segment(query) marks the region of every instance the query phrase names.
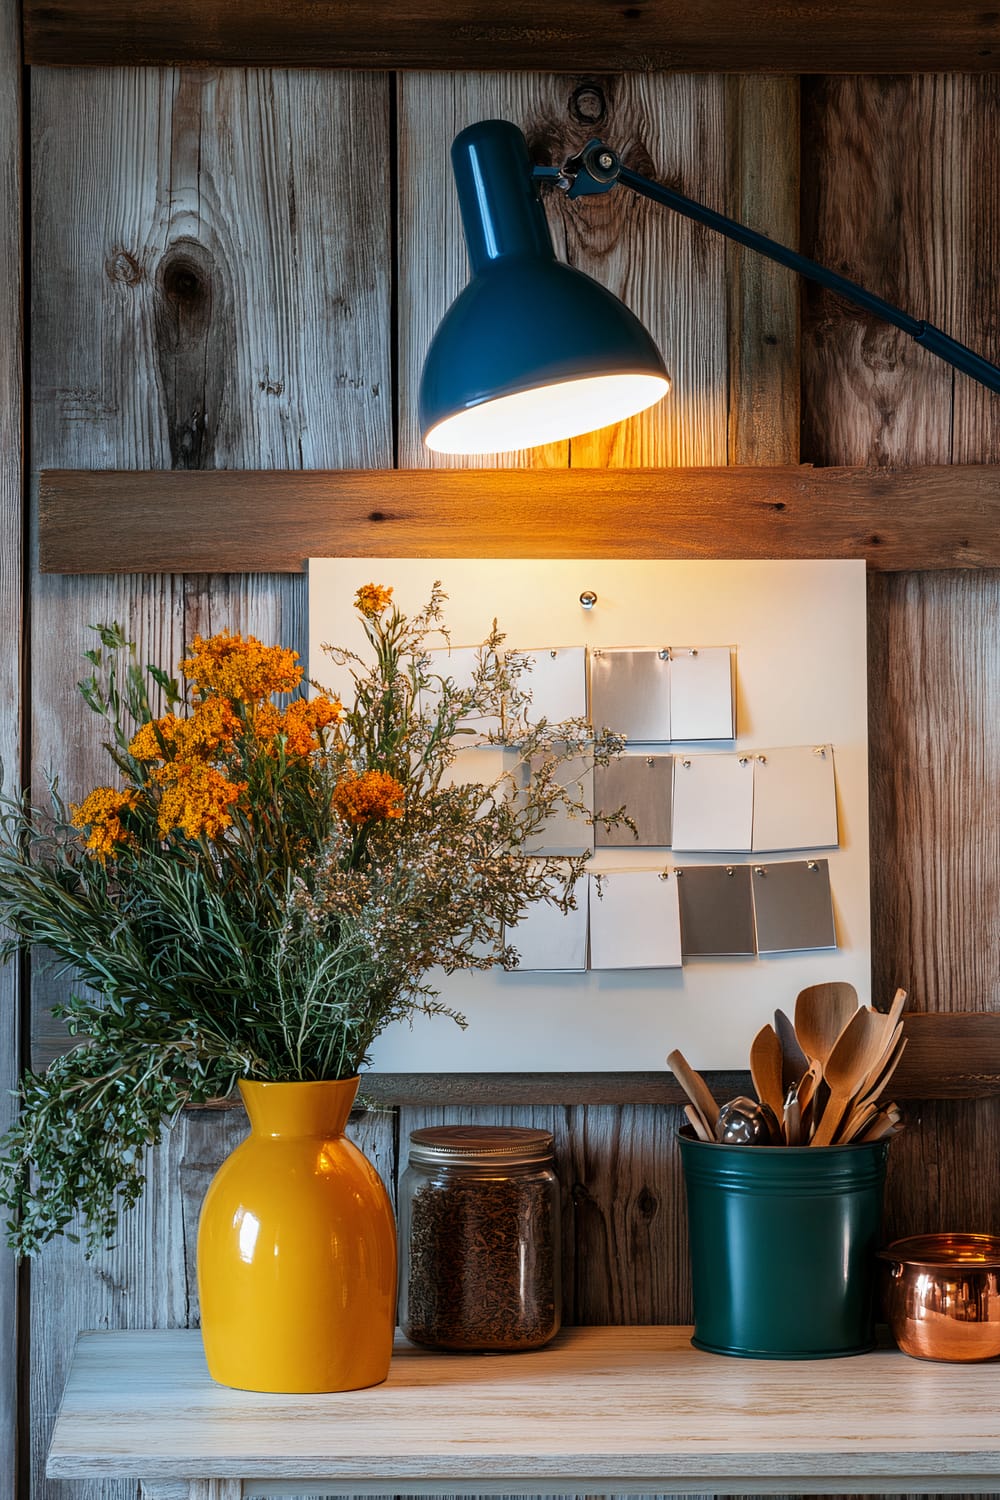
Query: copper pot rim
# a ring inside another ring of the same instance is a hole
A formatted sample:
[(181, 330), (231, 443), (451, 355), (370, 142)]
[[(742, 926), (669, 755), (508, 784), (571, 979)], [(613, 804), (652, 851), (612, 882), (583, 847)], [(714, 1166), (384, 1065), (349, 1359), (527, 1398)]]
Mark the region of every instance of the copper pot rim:
[(1000, 1235), (982, 1233), (953, 1231), (932, 1233), (902, 1238), (877, 1251), (878, 1258), (891, 1263), (935, 1271), (946, 1270), (950, 1268), (987, 1271), (1000, 1269)]

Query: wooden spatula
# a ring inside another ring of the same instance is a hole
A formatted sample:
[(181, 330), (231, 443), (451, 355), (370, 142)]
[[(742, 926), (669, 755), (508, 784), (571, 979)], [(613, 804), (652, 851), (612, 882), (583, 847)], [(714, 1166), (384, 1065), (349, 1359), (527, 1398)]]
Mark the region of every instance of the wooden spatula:
[(750, 1065), (752, 1080), (760, 1102), (770, 1107), (778, 1120), (782, 1120), (785, 1097), (782, 1072), (782, 1046), (777, 1034), (771, 1024), (765, 1024), (753, 1039), (750, 1052)]
[(779, 1008), (774, 1012), (774, 1027), (780, 1041), (782, 1050), (782, 1084), (786, 1096), (791, 1087), (798, 1084), (808, 1069), (810, 1061), (801, 1047), (792, 1022), (785, 1012)]
[(808, 1057), (819, 1062), (824, 1073), (827, 1060), (837, 1040), (858, 1009), (858, 994), (851, 984), (840, 980), (811, 986), (802, 990), (797, 997), (794, 1018), (795, 1031), (801, 1046)]
[(675, 1076), (694, 1107), (702, 1118), (709, 1140), (714, 1140), (720, 1108), (702, 1076), (690, 1066), (679, 1050), (674, 1050), (666, 1057), (667, 1064)]
[(884, 1018), (866, 1008), (857, 1011), (837, 1040), (827, 1059), (824, 1072), (831, 1092), (810, 1144), (816, 1146), (831, 1144), (843, 1117), (855, 1096), (859, 1093), (884, 1050), (885, 1045)]

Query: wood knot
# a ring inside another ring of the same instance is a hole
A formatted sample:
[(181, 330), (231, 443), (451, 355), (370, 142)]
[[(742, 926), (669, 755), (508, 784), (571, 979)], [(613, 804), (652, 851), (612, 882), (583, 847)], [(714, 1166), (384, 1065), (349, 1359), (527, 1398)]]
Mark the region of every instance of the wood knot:
[(623, 9), (622, 14), (623, 18), (627, 20), (637, 20), (641, 18), (642, 13), (640, 9), (635, 7)]
[(647, 1221), (653, 1220), (659, 1206), (659, 1201), (655, 1193), (647, 1186), (643, 1186), (636, 1200), (636, 1205), (639, 1215)]
[(182, 251), (171, 254), (162, 262), (160, 274), (161, 291), (168, 302), (189, 315), (204, 306), (211, 296), (210, 284), (201, 267), (193, 257)]
[(594, 81), (587, 81), (577, 86), (571, 94), (568, 103), (568, 111), (571, 117), (576, 123), (590, 127), (595, 127), (603, 123), (607, 117), (608, 111), (607, 97), (602, 87)]
[(106, 273), (111, 281), (124, 283), (129, 286), (135, 286), (144, 279), (144, 272), (142, 267), (136, 259), (128, 252), (120, 248), (115, 250), (106, 262)]

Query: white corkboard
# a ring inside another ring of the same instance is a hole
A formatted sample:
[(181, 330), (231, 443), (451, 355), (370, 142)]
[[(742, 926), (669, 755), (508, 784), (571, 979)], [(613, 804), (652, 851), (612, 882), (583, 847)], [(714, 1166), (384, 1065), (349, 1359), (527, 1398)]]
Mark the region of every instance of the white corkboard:
[[(816, 852), (829, 861), (838, 949), (763, 957), (699, 958), (679, 969), (563, 973), (467, 973), (433, 979), (447, 1003), (468, 1016), (466, 1032), (444, 1018), (391, 1028), (376, 1043), (371, 1066), (384, 1072), (645, 1071), (663, 1067), (666, 1053), (678, 1046), (696, 1068), (744, 1069), (752, 1036), (779, 1005), (788, 1009), (802, 986), (831, 979), (849, 980), (866, 1003), (870, 996), (866, 601), (865, 564), (852, 561), (574, 561), (430, 559), (313, 559), (310, 563), (310, 674), (333, 689), (344, 681), (319, 645), (327, 640), (362, 652), (365, 640), (351, 602), (358, 586), (370, 581), (393, 586), (395, 601), (409, 614), (426, 603), (432, 583), (440, 578), (448, 595), (446, 617), (454, 647), (481, 643), (495, 616), (511, 647), (729, 645), (737, 647), (736, 750), (824, 743), (834, 745), (840, 846)], [(761, 855), (675, 855), (669, 850), (613, 848), (596, 851), (590, 869), (651, 869), (683, 864), (760, 863)], [(599, 596), (592, 611), (583, 610), (578, 597), (587, 589)]]

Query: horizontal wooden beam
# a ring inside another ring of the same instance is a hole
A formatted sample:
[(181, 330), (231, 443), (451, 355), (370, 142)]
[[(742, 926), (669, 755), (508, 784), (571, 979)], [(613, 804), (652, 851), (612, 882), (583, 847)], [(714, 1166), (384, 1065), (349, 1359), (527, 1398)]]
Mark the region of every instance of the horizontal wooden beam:
[[(681, 1106), (687, 1099), (671, 1073), (660, 1070), (644, 1072), (512, 1073), (431, 1073), (409, 1074), (368, 1073), (362, 1076), (361, 1101), (376, 1106), (455, 1106), (653, 1104)], [(1000, 1094), (1000, 1012), (913, 1013), (905, 1017), (906, 1050), (888, 1091), (898, 1102), (984, 1097)], [(705, 1071), (715, 1099), (722, 1101), (753, 1092), (748, 1071)], [(240, 1105), (236, 1097), (201, 1107), (226, 1108)]]
[[(373, 1074), (363, 1079), (362, 1094), (375, 1104), (450, 1105), (652, 1103), (678, 1105), (687, 1100), (672, 1074), (661, 1071), (636, 1073), (504, 1074), (427, 1074), (405, 1075)], [(978, 1097), (1000, 1093), (1000, 1012), (925, 1013), (916, 1011), (905, 1018), (907, 1045), (889, 1091), (894, 1099), (905, 1101)], [(752, 1091), (748, 1072), (706, 1072), (715, 1097), (721, 1101)]]
[(610, 6), (603, 0), (506, 0), (502, 7), (479, 0), (424, 0), (373, 9), (366, 0), (206, 0), (24, 0), (25, 59), (31, 64), (70, 65), (188, 64), (431, 69), (504, 69), (612, 73), (625, 70), (663, 70), (789, 73), (962, 72), (992, 71), (1000, 54), (998, 13), (969, 2), (943, 4), (936, 0), (834, 0), (819, 7), (780, 0), (641, 0), (636, 5)]
[(856, 558), (882, 571), (1000, 567), (1000, 465), (905, 468), (776, 468), (339, 471), (269, 472), (219, 471), (45, 471), (40, 490), (40, 565), (44, 572), (86, 574), (146, 572), (297, 572), (309, 556), (384, 556), (708, 558)]

